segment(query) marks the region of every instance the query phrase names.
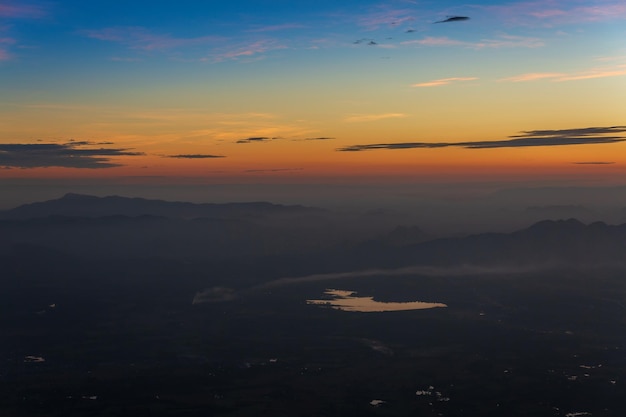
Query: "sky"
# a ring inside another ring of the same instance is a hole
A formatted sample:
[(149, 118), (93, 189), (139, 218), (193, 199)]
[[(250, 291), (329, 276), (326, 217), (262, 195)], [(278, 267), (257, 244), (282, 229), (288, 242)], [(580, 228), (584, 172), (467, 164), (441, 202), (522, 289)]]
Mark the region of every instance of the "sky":
[(365, 184), (498, 182), (618, 185), (626, 182), (626, 3), (622, 0), (476, 1), (275, 1), (239, 0), (225, 1), (76, 1), (0, 0), (0, 187), (49, 183), (131, 183), (145, 186), (204, 184)]

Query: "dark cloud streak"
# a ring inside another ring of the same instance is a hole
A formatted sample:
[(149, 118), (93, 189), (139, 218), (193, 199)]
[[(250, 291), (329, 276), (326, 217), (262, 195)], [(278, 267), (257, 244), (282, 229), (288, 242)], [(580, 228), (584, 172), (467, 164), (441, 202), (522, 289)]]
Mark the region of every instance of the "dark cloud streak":
[(573, 164), (580, 165), (610, 165), (615, 164), (615, 162), (609, 161), (583, 161), (579, 162), (573, 162)]
[(330, 137), (309, 137), (311, 138), (298, 139), (294, 139), (292, 140), (299, 141), (297, 140), (308, 141), (318, 141), (329, 140), (333, 140), (336, 138)]
[(422, 142), (388, 143), (353, 145), (336, 149), (337, 151), (348, 152), (382, 149), (401, 149), (459, 147), (470, 149), (480, 149), (526, 147), (560, 146), (573, 145), (607, 144), (626, 141), (626, 137), (620, 136), (600, 136), (604, 134), (626, 132), (626, 127), (620, 126), (613, 127), (597, 127), (577, 129), (553, 130), (543, 130), (525, 131), (522, 135), (512, 136), (505, 140), (461, 142)]
[(202, 154), (180, 154), (176, 155), (172, 155), (164, 156), (170, 158), (191, 159), (207, 159), (220, 158), (224, 158), (226, 157), (222, 155)]
[(470, 19), (469, 17), (465, 16), (450, 16), (445, 19), (433, 23), (444, 23), (453, 22), (466, 21)]
[(521, 135), (509, 136), (515, 138), (533, 137), (542, 136), (560, 137), (569, 136), (586, 136), (593, 135), (612, 134), (626, 132), (626, 126), (613, 126), (609, 127), (594, 127), (574, 129), (550, 130), (541, 130), (523, 131)]
[(235, 143), (240, 144), (251, 143), (268, 142), (273, 140), (280, 139), (277, 137), (249, 137), (251, 138), (240, 139), (235, 142)]
[(110, 162), (112, 157), (125, 156), (134, 156), (145, 155), (140, 152), (133, 152), (123, 148), (79, 148), (83, 146), (93, 145), (89, 141), (74, 141), (65, 144), (49, 143), (25, 144), (0, 144), (0, 166), (23, 168), (58, 167), (91, 169), (108, 168), (121, 166), (121, 164)]
[(239, 139), (234, 143), (240, 144), (269, 142), (271, 141), (278, 140), (303, 141), (313, 141), (332, 140), (336, 138), (332, 137), (320, 137), (296, 138), (270, 137), (251, 137), (249, 138)]
[(253, 169), (247, 170), (244, 172), (250, 173), (271, 172), (284, 172), (297, 171), (301, 171), (304, 169), (302, 168), (278, 168), (276, 169)]

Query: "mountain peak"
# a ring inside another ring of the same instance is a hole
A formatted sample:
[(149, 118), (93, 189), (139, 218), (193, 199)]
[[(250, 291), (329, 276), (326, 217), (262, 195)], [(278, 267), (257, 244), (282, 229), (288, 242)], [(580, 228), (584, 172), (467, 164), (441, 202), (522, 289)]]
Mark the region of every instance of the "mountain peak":
[(573, 218), (565, 220), (544, 220), (536, 223), (530, 226), (527, 230), (532, 231), (539, 231), (562, 230), (577, 230), (586, 227), (586, 225), (580, 221)]
[(94, 200), (100, 198), (95, 196), (82, 194), (74, 193), (66, 193), (65, 195), (60, 198), (60, 200), (74, 200), (72, 201), (81, 200)]
[(125, 197), (115, 195), (103, 197), (73, 193), (67, 193), (60, 198), (53, 200), (26, 204), (4, 212), (2, 218), (29, 218), (53, 216), (55, 215), (81, 217), (99, 217), (116, 215), (133, 216), (151, 215), (163, 217), (182, 218), (196, 218), (200, 217), (217, 218), (237, 218), (308, 213), (317, 209), (300, 206), (286, 206), (264, 202), (242, 203), (223, 203), (225, 204), (178, 202)]

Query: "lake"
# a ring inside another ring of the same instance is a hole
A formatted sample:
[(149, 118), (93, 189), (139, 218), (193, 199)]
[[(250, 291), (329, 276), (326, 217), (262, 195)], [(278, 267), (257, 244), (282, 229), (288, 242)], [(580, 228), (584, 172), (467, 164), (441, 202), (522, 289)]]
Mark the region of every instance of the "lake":
[(307, 304), (325, 306), (339, 310), (355, 312), (380, 312), (397, 311), (416, 310), (443, 307), (447, 307), (447, 304), (438, 303), (417, 301), (407, 302), (384, 302), (376, 301), (371, 297), (363, 297), (355, 296), (356, 292), (352, 291), (335, 289), (328, 289), (323, 293), (330, 297), (329, 299), (316, 299), (306, 300)]

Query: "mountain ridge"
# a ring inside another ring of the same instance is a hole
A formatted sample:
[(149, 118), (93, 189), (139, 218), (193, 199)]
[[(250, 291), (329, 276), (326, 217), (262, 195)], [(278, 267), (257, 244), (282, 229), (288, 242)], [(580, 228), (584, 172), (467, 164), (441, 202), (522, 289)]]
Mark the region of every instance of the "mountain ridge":
[(346, 217), (332, 218), (332, 212), (300, 206), (285, 206), (263, 203), (200, 204), (113, 196), (100, 197), (78, 194), (67, 194), (60, 199), (20, 206), (0, 218), (0, 247), (7, 248), (14, 244), (35, 244), (62, 250), (69, 253), (96, 258), (143, 257), (206, 260), (228, 259), (247, 260), (273, 256), (285, 263), (301, 262), (288, 258), (297, 254), (303, 265), (310, 265), (311, 269), (352, 270), (371, 268), (392, 268), (416, 265), (444, 266), (465, 264), (484, 265), (523, 265), (554, 262), (575, 265), (600, 263), (626, 264), (626, 224), (612, 225), (601, 222), (584, 223), (576, 219), (544, 220), (510, 233), (491, 232), (444, 238), (430, 236), (416, 226), (391, 228), (384, 233), (358, 235), (355, 225), (369, 221), (363, 218), (349, 225)]
[(126, 215), (130, 216), (151, 215), (167, 217), (180, 217), (184, 218), (205, 217), (262, 216), (277, 214), (299, 214), (320, 212), (322, 209), (297, 205), (285, 205), (263, 202), (211, 203), (197, 203), (128, 197), (114, 195), (102, 197), (73, 193), (68, 193), (57, 199), (30, 203), (21, 205), (11, 209), (0, 212), (0, 219), (13, 219), (39, 217), (46, 217), (52, 215), (59, 215), (83, 217), (99, 217), (111, 215)]

